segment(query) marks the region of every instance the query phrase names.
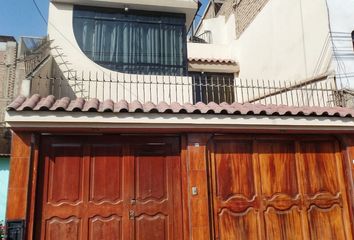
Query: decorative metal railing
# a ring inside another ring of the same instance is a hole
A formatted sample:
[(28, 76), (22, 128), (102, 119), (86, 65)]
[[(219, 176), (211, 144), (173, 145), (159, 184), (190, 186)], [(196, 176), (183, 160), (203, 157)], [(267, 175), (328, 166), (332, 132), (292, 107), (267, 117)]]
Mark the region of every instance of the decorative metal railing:
[(345, 88), (332, 77), (322, 76), (304, 81), (299, 82), (268, 80), (255, 80), (235, 78), (229, 75), (215, 75), (211, 76), (205, 75), (177, 76), (135, 75), (126, 74), (106, 75), (102, 73), (91, 73), (73, 74), (71, 73), (66, 76), (33, 76), (31, 80), (31, 94), (37, 93), (43, 96), (49, 95), (53, 95), (57, 98), (68, 97), (72, 99), (79, 97), (87, 99), (96, 98), (100, 100), (111, 99), (115, 101), (124, 100), (130, 101), (138, 100), (143, 103), (148, 102), (158, 103), (162, 101), (169, 103), (175, 102), (182, 103), (212, 102), (219, 103), (223, 102), (254, 103), (296, 106), (346, 106), (347, 100), (345, 96), (348, 92)]
[(48, 38), (48, 37), (39, 38), (27, 37), (21, 37), (20, 40), (20, 45), (19, 54), (23, 61), (24, 61), (25, 69), (25, 75), (28, 76), (32, 74), (41, 64), (44, 60), (50, 56), (50, 42)]
[(189, 41), (195, 43), (204, 43), (211, 44), (212, 42), (212, 32), (210, 31), (206, 31), (198, 35), (194, 35), (190, 36), (190, 37)]

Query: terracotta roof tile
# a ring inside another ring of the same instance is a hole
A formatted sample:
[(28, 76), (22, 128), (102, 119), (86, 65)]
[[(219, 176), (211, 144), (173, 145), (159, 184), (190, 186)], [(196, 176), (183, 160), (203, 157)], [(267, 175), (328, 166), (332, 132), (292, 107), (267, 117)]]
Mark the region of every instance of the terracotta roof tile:
[(295, 107), (283, 105), (268, 105), (245, 103), (246, 104), (235, 103), (229, 104), (224, 102), (220, 104), (212, 102), (205, 104), (201, 102), (194, 104), (189, 103), (181, 104), (175, 102), (170, 104), (165, 102), (161, 102), (157, 105), (151, 102), (143, 103), (136, 101), (129, 103), (124, 100), (116, 102), (109, 100), (101, 102), (97, 99), (84, 100), (83, 98), (79, 98), (72, 100), (66, 97), (56, 100), (53, 95), (42, 98), (38, 95), (34, 95), (28, 98), (21, 96), (17, 97), (7, 108), (7, 111), (55, 111), (78, 112), (110, 112), (119, 113), (126, 112), (135, 113), (139, 112), (144, 113), (163, 113), (196, 114), (207, 114), (252, 115), (283, 116), (305, 116), (340, 117), (344, 118), (347, 117), (354, 118), (354, 109), (343, 108), (339, 107)]
[(192, 62), (192, 61), (197, 62), (203, 62), (212, 63), (216, 63), (223, 64), (221, 63), (228, 64), (236, 64), (236, 62), (234, 60), (230, 59), (222, 59), (208, 58), (192, 57), (188, 58), (188, 60)]
[(123, 100), (120, 101), (114, 104), (114, 112), (129, 112), (129, 105), (127, 101)]

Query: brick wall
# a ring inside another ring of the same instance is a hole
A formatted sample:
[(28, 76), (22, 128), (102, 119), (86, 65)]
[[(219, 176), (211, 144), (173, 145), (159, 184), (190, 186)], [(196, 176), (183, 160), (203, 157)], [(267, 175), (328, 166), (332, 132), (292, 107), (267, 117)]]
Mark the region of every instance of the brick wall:
[(0, 55), (0, 154), (8, 154), (10, 150), (10, 145), (8, 133), (4, 134), (8, 131), (4, 129), (4, 112), (6, 107), (9, 103), (15, 96), (16, 65), (17, 49), (17, 42), (1, 42)]
[(257, 15), (263, 8), (267, 3), (270, 0), (226, 0), (221, 9), (218, 15), (223, 15), (226, 17), (226, 21), (232, 13), (235, 13), (236, 25), (236, 35), (238, 39), (240, 36), (244, 31), (252, 22)]

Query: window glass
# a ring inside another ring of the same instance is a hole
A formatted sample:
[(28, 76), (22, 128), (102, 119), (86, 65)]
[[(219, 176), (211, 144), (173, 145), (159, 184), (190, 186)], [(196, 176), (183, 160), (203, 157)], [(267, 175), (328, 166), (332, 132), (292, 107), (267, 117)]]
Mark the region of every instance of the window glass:
[(132, 11), (125, 12), (123, 9), (89, 8), (87, 7), (75, 6), (74, 11), (73, 26), (76, 39), (82, 51), (92, 60), (102, 66), (119, 72), (139, 74), (176, 75), (185, 75), (187, 70), (186, 49), (185, 16), (181, 14), (173, 14), (152, 12)]
[(354, 31), (352, 31), (351, 36), (352, 38), (353, 48), (354, 50)]

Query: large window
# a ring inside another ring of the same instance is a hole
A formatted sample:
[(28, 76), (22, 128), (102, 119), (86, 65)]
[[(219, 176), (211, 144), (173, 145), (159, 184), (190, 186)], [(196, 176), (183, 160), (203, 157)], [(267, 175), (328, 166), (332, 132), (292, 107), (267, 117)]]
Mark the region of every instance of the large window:
[(187, 71), (186, 42), (185, 19), (185, 15), (181, 14), (175, 14), (135, 11), (120, 9), (94, 8), (75, 6), (74, 11), (73, 24), (75, 37), (82, 51), (92, 60), (103, 67), (120, 72), (139, 74), (178, 75), (185, 75)]
[(354, 50), (354, 31), (352, 31), (351, 35), (352, 39), (353, 48)]

